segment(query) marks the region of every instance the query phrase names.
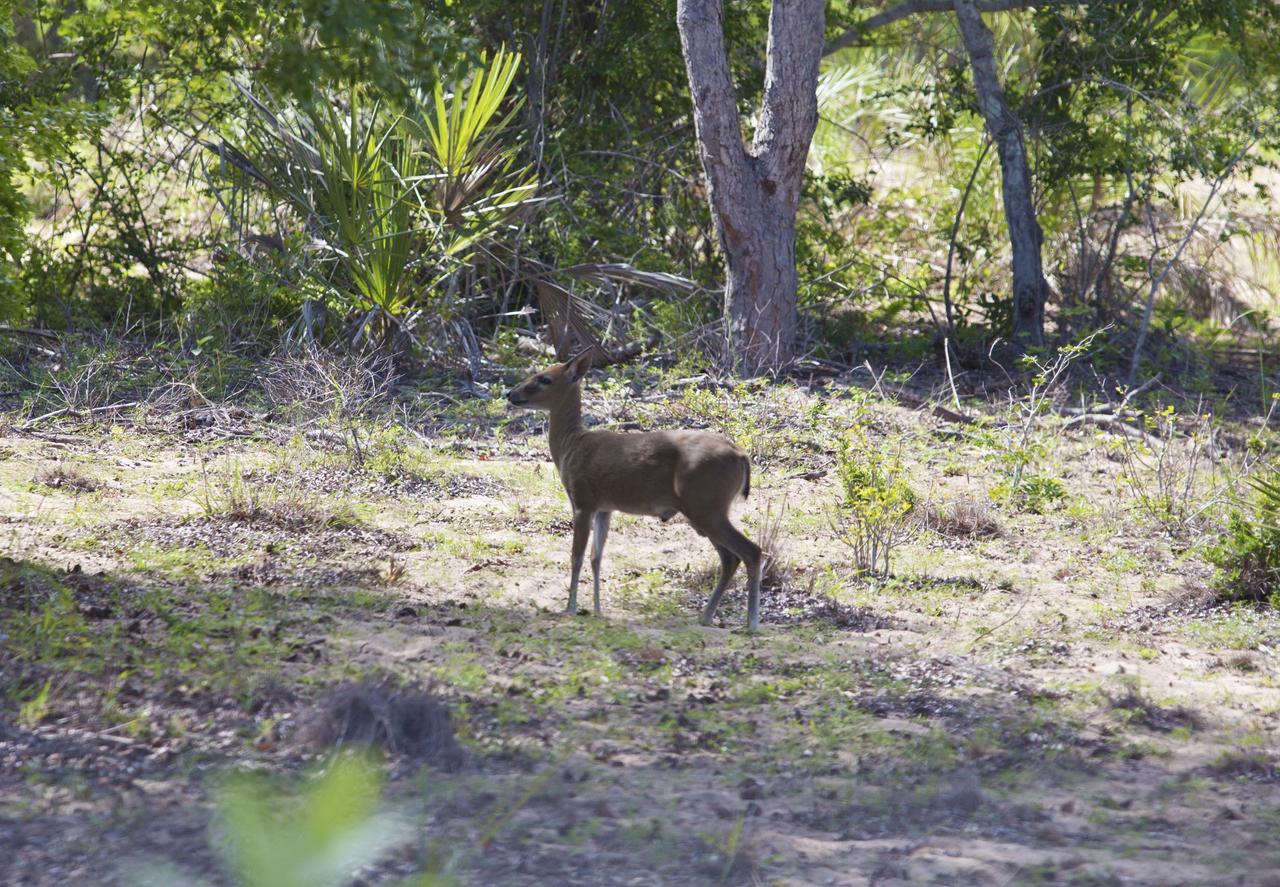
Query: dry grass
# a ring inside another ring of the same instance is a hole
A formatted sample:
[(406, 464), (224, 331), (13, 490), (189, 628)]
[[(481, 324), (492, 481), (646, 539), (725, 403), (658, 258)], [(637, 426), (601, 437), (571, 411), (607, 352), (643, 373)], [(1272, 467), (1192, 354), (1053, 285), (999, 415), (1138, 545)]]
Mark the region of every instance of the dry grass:
[(414, 686), (396, 688), (384, 682), (365, 682), (338, 686), (304, 719), (298, 735), (303, 743), (317, 749), (355, 745), (379, 749), (389, 754), (428, 762), (448, 770), (457, 769), (464, 762), (464, 755), (455, 738), (450, 711), (445, 703), (427, 689)]
[(387, 397), (396, 376), (391, 359), (382, 354), (338, 352), (317, 348), (279, 352), (267, 361), (260, 374), (260, 382), (267, 397), (280, 411), (297, 419), (329, 418), (344, 421), (360, 416)]
[(1202, 718), (1197, 712), (1184, 706), (1161, 706), (1142, 692), (1136, 684), (1128, 683), (1121, 691), (1107, 695), (1107, 700), (1112, 710), (1117, 711), (1128, 721), (1158, 732), (1168, 732), (1176, 728), (1199, 729), (1202, 725)]
[(1230, 750), (1222, 753), (1216, 761), (1207, 767), (1208, 772), (1217, 776), (1273, 782), (1280, 781), (1280, 760), (1265, 750), (1257, 748)]
[(794, 567), (785, 556), (785, 544), (782, 529), (783, 519), (786, 513), (787, 503), (785, 497), (776, 503), (771, 500), (766, 503), (764, 515), (759, 524), (757, 543), (762, 548), (763, 560), (761, 586), (763, 590), (773, 591), (789, 588), (793, 584), (795, 576)]
[(205, 516), (244, 523), (273, 526), (293, 530), (351, 527), (361, 523), (350, 506), (310, 495), (295, 487), (285, 487), (246, 481), (238, 465), (232, 464), (221, 476), (211, 477), (206, 469), (199, 504)]
[(1003, 537), (1004, 529), (992, 510), (980, 500), (970, 497), (963, 497), (943, 504), (939, 507), (928, 506), (920, 510), (919, 518), (923, 527), (945, 537), (976, 539), (989, 539)]
[(54, 488), (74, 490), (80, 492), (92, 492), (99, 488), (98, 482), (83, 472), (74, 464), (59, 462), (55, 464), (39, 469), (35, 474), (33, 480), (37, 483)]

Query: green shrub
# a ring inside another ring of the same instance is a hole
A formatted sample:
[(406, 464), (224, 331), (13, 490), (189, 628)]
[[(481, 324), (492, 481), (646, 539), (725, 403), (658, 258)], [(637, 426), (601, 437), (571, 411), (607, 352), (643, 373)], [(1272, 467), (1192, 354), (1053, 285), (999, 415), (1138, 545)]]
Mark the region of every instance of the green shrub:
[(919, 529), (913, 515), (919, 498), (903, 477), (903, 469), (898, 455), (888, 456), (881, 447), (870, 442), (862, 430), (856, 429), (847, 433), (837, 442), (836, 469), (840, 490), (840, 499), (832, 514), (832, 525), (838, 536), (850, 548), (856, 568), (882, 577), (889, 574), (891, 554), (894, 548), (910, 540)]
[(1067, 498), (1067, 489), (1060, 479), (1051, 476), (1040, 474), (1024, 474), (1016, 493), (1008, 480), (1002, 481), (993, 488), (992, 495), (997, 501), (1009, 502), (1031, 513), (1044, 514), (1053, 505)]
[(1254, 491), (1253, 500), (1231, 514), (1225, 536), (1209, 552), (1209, 557), (1218, 569), (1217, 584), (1224, 598), (1238, 600), (1267, 601), (1280, 608), (1280, 468), (1273, 467), (1261, 476), (1247, 481)]
[(192, 282), (184, 293), (179, 329), (195, 341), (218, 345), (233, 344), (249, 338), (257, 338), (264, 343), (275, 342), (296, 319), (303, 300), (309, 295), (319, 298), (319, 291), (307, 281), (291, 286), (237, 255), (231, 255), (218, 264), (208, 277)]

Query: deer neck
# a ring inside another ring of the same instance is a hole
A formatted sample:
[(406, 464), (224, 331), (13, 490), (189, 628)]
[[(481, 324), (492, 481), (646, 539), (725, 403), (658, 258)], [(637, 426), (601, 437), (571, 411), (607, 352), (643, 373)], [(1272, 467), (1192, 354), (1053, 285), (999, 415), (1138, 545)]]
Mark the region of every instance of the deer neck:
[(561, 466), (563, 459), (583, 432), (581, 413), (581, 399), (579, 387), (575, 385), (550, 412), (549, 425), (549, 441), (552, 458), (557, 467)]

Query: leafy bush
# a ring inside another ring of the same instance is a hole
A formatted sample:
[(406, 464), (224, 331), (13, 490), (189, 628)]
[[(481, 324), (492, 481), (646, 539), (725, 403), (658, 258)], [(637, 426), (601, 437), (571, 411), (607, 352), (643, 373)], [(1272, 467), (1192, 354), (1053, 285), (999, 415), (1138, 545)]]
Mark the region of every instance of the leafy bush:
[(880, 447), (872, 444), (860, 429), (849, 432), (837, 442), (836, 469), (840, 490), (840, 499), (832, 513), (832, 525), (839, 538), (850, 548), (856, 568), (877, 576), (888, 576), (893, 549), (913, 538), (919, 528), (913, 516), (918, 497), (902, 476), (903, 470), (899, 457), (886, 455)]
[(1280, 608), (1280, 468), (1273, 467), (1262, 476), (1247, 481), (1254, 491), (1253, 502), (1231, 513), (1225, 537), (1209, 551), (1210, 560), (1218, 567), (1217, 583), (1223, 595), (1229, 599), (1267, 601)]
[(1048, 454), (1048, 448), (1040, 427), (1053, 408), (1052, 394), (1063, 382), (1072, 363), (1090, 350), (1095, 339), (1106, 330), (1100, 330), (1086, 336), (1078, 342), (1060, 347), (1050, 356), (1024, 355), (1020, 360), (1023, 368), (1031, 373), (1030, 386), (1025, 397), (1017, 397), (1014, 388), (1009, 391), (1009, 419), (997, 428), (984, 433), (981, 438), (999, 469), (1001, 480), (991, 492), (994, 498), (1037, 513), (1066, 497), (1066, 489), (1060, 480), (1035, 470)]

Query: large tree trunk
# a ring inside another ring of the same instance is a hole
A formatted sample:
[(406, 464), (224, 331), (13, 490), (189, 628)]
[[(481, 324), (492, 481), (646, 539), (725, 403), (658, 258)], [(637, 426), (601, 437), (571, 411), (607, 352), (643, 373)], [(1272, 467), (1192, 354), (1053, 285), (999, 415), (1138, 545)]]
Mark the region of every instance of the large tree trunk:
[(722, 0), (679, 0), (678, 21), (692, 96), (696, 132), (709, 190), (712, 213), (727, 266), (725, 305), (729, 354), (739, 372), (753, 374), (781, 367), (793, 357), (797, 317), (797, 274), (795, 264), (795, 220), (807, 154), (817, 121), (816, 85), (823, 44), (825, 0), (774, 0), (771, 8), (764, 93), (751, 149), (745, 145), (724, 40)]
[(994, 56), (994, 40), (973, 0), (954, 0), (954, 8), (964, 44), (970, 59), (979, 105), (987, 130), (996, 146), (1001, 165), (1003, 204), (1012, 250), (1013, 280), (1013, 306), (1012, 339), (1023, 347), (1043, 344), (1044, 310), (1047, 288), (1043, 274), (1041, 252), (1043, 234), (1037, 220), (1032, 194), (1030, 171), (1020, 123), (1009, 107), (997, 74)]

